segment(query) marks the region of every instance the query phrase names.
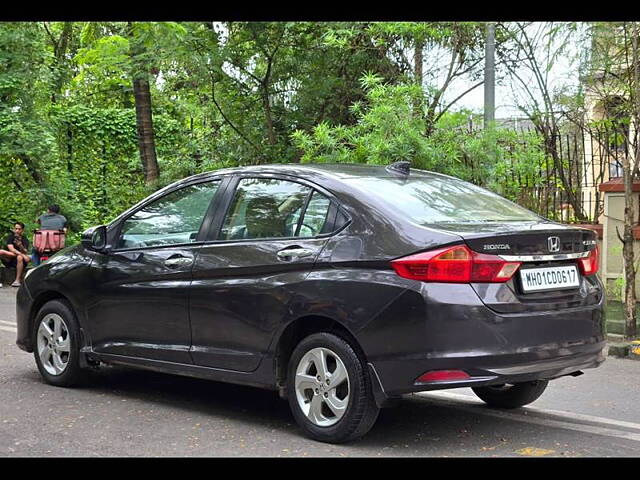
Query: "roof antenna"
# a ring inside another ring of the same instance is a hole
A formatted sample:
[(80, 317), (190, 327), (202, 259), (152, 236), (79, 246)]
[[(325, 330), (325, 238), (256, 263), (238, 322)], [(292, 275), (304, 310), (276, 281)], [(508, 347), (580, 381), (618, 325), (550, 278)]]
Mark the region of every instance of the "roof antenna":
[(386, 167), (386, 170), (391, 173), (397, 173), (408, 176), (410, 173), (410, 169), (411, 161), (399, 161), (391, 164)]

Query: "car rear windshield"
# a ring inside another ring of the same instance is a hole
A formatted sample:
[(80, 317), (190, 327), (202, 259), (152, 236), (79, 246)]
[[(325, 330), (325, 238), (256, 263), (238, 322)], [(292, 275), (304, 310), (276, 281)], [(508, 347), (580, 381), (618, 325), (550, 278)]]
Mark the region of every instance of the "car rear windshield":
[(540, 217), (498, 195), (464, 181), (450, 177), (435, 175), (430, 176), (398, 177), (356, 177), (348, 180), (355, 186), (383, 200), (411, 221), (418, 224), (467, 223), (522, 221), (539, 221)]

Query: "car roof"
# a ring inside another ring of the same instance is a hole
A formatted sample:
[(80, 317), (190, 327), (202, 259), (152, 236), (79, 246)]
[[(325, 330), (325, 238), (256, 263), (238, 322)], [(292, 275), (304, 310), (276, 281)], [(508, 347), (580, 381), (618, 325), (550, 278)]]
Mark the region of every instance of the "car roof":
[[(400, 174), (391, 172), (387, 169), (388, 165), (349, 164), (345, 163), (305, 163), (303, 164), (275, 164), (255, 165), (220, 169), (198, 174), (183, 180), (184, 181), (203, 178), (207, 178), (212, 176), (254, 173), (266, 174), (270, 173), (295, 175), (316, 174), (313, 176), (331, 177), (337, 179), (345, 179), (357, 177), (396, 177)], [(412, 168), (410, 171), (410, 176), (447, 176), (438, 173)]]

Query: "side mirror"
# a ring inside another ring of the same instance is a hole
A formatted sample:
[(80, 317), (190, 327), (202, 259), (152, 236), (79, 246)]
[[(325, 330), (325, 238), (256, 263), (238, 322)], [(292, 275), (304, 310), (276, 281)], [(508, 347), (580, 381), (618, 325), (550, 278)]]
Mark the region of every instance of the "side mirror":
[(85, 248), (99, 252), (103, 252), (105, 251), (107, 235), (106, 226), (103, 225), (101, 226), (92, 227), (84, 231), (81, 236), (81, 243)]

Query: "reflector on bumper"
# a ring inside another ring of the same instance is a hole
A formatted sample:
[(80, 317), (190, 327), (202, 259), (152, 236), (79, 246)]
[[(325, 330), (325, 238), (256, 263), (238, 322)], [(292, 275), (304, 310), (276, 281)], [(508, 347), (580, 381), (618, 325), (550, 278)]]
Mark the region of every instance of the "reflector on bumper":
[(466, 372), (459, 370), (441, 370), (439, 371), (433, 371), (427, 372), (422, 375), (417, 379), (416, 379), (415, 383), (426, 383), (433, 382), (448, 381), (465, 380), (471, 378)]

